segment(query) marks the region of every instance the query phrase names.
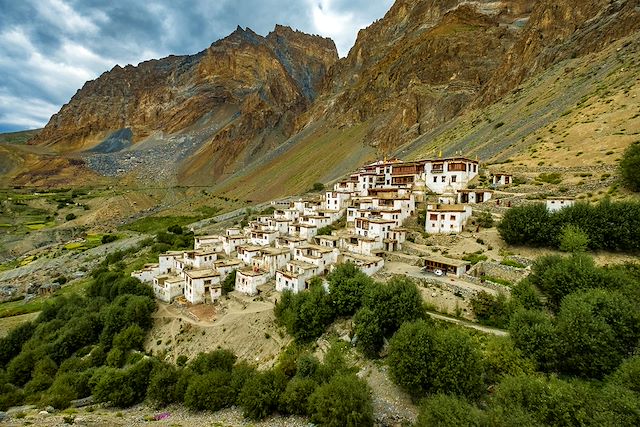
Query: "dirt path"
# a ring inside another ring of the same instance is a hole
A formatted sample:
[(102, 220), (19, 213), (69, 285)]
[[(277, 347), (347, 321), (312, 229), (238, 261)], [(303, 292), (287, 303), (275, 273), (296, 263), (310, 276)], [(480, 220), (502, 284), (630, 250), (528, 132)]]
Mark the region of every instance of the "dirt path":
[(455, 318), (443, 315), (435, 312), (427, 311), (427, 314), (431, 317), (435, 319), (442, 320), (447, 322), (456, 324), (461, 326), (478, 330), (482, 332), (498, 336), (507, 336), (509, 335), (508, 331), (496, 328), (484, 326), (479, 324)]

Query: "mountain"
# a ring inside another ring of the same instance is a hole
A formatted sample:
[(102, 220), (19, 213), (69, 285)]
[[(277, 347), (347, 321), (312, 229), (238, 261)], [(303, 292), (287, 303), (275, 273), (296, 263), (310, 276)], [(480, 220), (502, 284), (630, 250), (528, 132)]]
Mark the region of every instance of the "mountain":
[[(576, 131), (576, 148), (581, 142), (577, 125), (580, 115), (593, 106), (605, 81), (614, 95), (625, 95), (626, 101), (604, 102), (593, 122), (608, 114), (638, 107), (632, 94), (638, 79), (631, 77), (624, 85), (614, 72), (622, 68), (626, 77), (638, 72), (636, 45), (640, 23), (640, 7), (637, 0), (538, 0), (397, 0), (384, 17), (361, 31), (347, 57), (338, 60), (333, 41), (277, 26), (266, 38), (241, 28), (198, 54), (145, 62), (136, 67), (117, 67), (84, 86), (29, 144), (50, 148), (60, 156), (80, 158), (96, 175), (173, 184), (210, 184), (235, 197), (256, 200), (306, 190), (314, 181), (326, 182), (375, 157), (394, 154), (411, 157), (463, 151), (486, 160), (519, 154), (568, 127)], [(597, 129), (612, 129), (608, 144), (623, 147), (630, 131), (609, 121)]]

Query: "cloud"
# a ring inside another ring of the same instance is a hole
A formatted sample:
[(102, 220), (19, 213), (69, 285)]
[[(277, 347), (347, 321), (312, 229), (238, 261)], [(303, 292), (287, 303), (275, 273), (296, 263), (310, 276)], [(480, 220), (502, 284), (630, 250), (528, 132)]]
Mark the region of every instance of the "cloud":
[(354, 43), (358, 30), (384, 15), (394, 0), (296, 0), (110, 0), (22, 0), (3, 2), (3, 13), (0, 22), (0, 131), (43, 126), (48, 120), (87, 80), (94, 79), (117, 64), (122, 66), (174, 54), (192, 54), (203, 50), (213, 42), (229, 34), (239, 25), (265, 35), (277, 24), (287, 25), (306, 32), (333, 38), (342, 57)]

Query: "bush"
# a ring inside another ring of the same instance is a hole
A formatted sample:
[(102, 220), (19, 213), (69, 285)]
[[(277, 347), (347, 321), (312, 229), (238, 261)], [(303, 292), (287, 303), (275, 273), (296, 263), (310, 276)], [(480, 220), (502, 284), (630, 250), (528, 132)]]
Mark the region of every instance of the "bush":
[(373, 410), (369, 387), (365, 382), (354, 376), (336, 376), (328, 383), (319, 387), (309, 398), (309, 412), (312, 420), (316, 423), (328, 426), (373, 426)]
[(556, 233), (553, 229), (553, 225), (550, 219), (551, 215), (544, 204), (538, 203), (534, 204), (514, 207), (508, 210), (504, 214), (501, 221), (497, 227), (502, 238), (509, 244), (515, 245), (522, 244), (527, 244), (533, 246), (553, 246)]
[(450, 393), (468, 397), (477, 397), (482, 391), (483, 364), (480, 352), (476, 345), (465, 331), (454, 329), (435, 329), (432, 325), (422, 321), (412, 323), (405, 323), (390, 341), (388, 361), (392, 379), (415, 397), (419, 398), (431, 393)]
[(162, 407), (182, 401), (182, 394), (178, 387), (180, 378), (183, 373), (171, 365), (164, 363), (158, 363), (153, 369), (150, 375), (149, 385), (147, 389), (147, 398), (155, 407)]
[(221, 286), (222, 294), (225, 295), (231, 292), (235, 289), (236, 274), (237, 274), (236, 270), (233, 270), (227, 275), (223, 281)]
[(471, 298), (471, 306), (479, 322), (483, 324), (502, 328), (507, 327), (510, 315), (510, 310), (505, 296), (501, 292), (496, 296), (482, 290)]
[(244, 416), (254, 420), (260, 420), (275, 412), (278, 407), (281, 395), (284, 391), (288, 381), (282, 372), (275, 370), (271, 370), (258, 373), (247, 380), (243, 387), (239, 397), (239, 402), (243, 410)]
[(217, 370), (216, 369), (206, 374), (193, 377), (190, 381), (184, 397), (185, 406), (190, 409), (197, 410), (207, 410), (216, 411), (230, 406), (234, 403), (235, 399), (231, 385), (231, 381), (232, 375), (230, 371)]
[(319, 182), (315, 182), (317, 183), (314, 183), (310, 191), (313, 192), (320, 192), (324, 190), (325, 188), (324, 184)]
[(542, 311), (519, 309), (512, 315), (509, 327), (510, 336), (517, 348), (521, 350), (526, 357), (529, 357), (536, 362), (539, 368), (546, 370), (553, 370), (557, 363), (557, 351), (558, 343), (556, 333), (556, 329), (550, 317)]
[(317, 382), (310, 378), (294, 377), (287, 385), (285, 390), (280, 397), (280, 408), (285, 413), (296, 415), (308, 415), (308, 402), (309, 398), (318, 386)]
[(482, 212), (477, 216), (477, 221), (478, 225), (484, 228), (489, 228), (493, 227), (494, 223), (493, 218), (490, 212)]
[(589, 242), (589, 238), (587, 234), (578, 227), (570, 224), (563, 227), (561, 231), (559, 249), (565, 252), (576, 253), (583, 252), (587, 249)]
[(104, 234), (101, 239), (101, 243), (104, 244), (110, 243), (116, 241), (118, 238), (118, 236), (113, 234)]
[(355, 336), (357, 345), (364, 355), (370, 358), (374, 358), (378, 356), (378, 352), (382, 347), (384, 337), (380, 325), (381, 324), (380, 320), (374, 312), (366, 306), (357, 312), (353, 319)]
[(327, 277), (332, 303), (338, 315), (352, 315), (361, 306), (363, 297), (365, 290), (372, 284), (373, 280), (352, 263), (348, 262), (346, 263), (338, 264), (332, 272)]
[(219, 349), (208, 353), (199, 353), (194, 360), (189, 363), (188, 368), (190, 371), (198, 375), (204, 375), (214, 370), (221, 370), (229, 372), (231, 371), (237, 358), (233, 352), (223, 349)]
[(183, 230), (182, 226), (178, 225), (179, 224), (176, 224), (169, 226), (167, 229), (168, 232), (171, 233), (178, 235), (182, 235), (183, 234)]
[(66, 221), (70, 221), (76, 219), (77, 217), (74, 213), (70, 213), (66, 215), (65, 218)]
[(417, 421), (415, 425), (417, 427), (447, 426), (468, 427), (475, 427), (480, 425), (480, 421), (482, 414), (479, 409), (462, 398), (456, 396), (452, 396), (441, 394), (436, 394), (426, 399), (421, 405)]
[(597, 289), (572, 294), (564, 299), (557, 320), (557, 334), (560, 342), (559, 355), (562, 372), (592, 378), (600, 378), (614, 371), (637, 348), (640, 337), (640, 314), (630, 302), (621, 293)]
[(640, 191), (640, 142), (637, 141), (629, 146), (625, 151), (619, 165), (621, 175), (625, 186), (631, 190), (636, 192)]

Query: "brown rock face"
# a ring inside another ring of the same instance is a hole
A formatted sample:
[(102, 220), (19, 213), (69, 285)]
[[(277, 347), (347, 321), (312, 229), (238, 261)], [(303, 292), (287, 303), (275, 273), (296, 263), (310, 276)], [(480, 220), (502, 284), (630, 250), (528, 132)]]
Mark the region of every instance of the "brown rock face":
[(492, 103), (530, 77), (563, 60), (580, 56), (601, 50), (613, 41), (640, 30), (640, 2), (636, 0), (623, 1), (603, 0), (586, 0), (574, 1), (540, 0), (535, 3), (529, 20), (521, 35), (484, 89), (479, 104)]
[(74, 151), (93, 147), (112, 132), (125, 128), (131, 129), (134, 143), (157, 131), (172, 133), (192, 125), (204, 116), (220, 109), (235, 109), (243, 114), (244, 129), (253, 132), (275, 125), (288, 111), (301, 112), (314, 97), (327, 69), (337, 60), (337, 52), (331, 40), (294, 31), (287, 27), (278, 26), (266, 38), (239, 27), (235, 32), (196, 55), (176, 56), (144, 62), (137, 66), (115, 67), (95, 80), (86, 83), (60, 111), (52, 117), (46, 127), (31, 143), (49, 145), (60, 151)]
[(398, 0), (383, 18), (359, 33), (357, 41), (347, 57), (333, 68), (327, 78), (324, 95), (311, 115), (331, 117), (342, 126), (375, 118), (376, 125), (370, 133), (369, 142), (386, 152), (455, 116), (474, 99), (502, 62), (506, 54), (515, 42), (519, 32), (513, 25), (517, 20), (527, 16), (532, 2), (522, 1), (487, 2), (468, 2), (460, 0), (437, 1), (433, 0), (412, 1)]

